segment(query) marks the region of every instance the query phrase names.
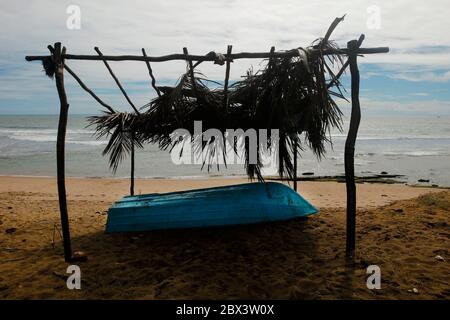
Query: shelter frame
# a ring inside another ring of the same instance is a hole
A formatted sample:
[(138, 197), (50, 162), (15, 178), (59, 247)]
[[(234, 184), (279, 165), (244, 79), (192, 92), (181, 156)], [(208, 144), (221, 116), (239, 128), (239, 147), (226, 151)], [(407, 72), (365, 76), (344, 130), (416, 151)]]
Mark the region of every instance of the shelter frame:
[[(66, 54), (66, 48), (61, 46), (61, 42), (57, 42), (52, 46), (48, 46), (51, 55), (37, 56), (27, 56), (26, 61), (52, 61), (55, 67), (54, 73), (55, 81), (60, 103), (60, 108), (56, 146), (57, 164), (57, 181), (65, 260), (69, 262), (77, 259), (72, 253), (65, 181), (65, 142), (69, 105), (64, 84), (64, 69), (77, 81), (79, 85), (104, 107), (113, 113), (113, 108), (101, 100), (92, 90), (88, 88), (76, 74), (64, 61), (71, 60), (81, 60), (102, 61), (124, 96), (134, 111), (139, 113), (109, 65), (107, 61), (141, 61), (146, 63), (151, 81), (151, 85), (159, 96), (161, 95), (156, 83), (150, 63), (178, 60), (183, 60), (189, 62), (191, 74), (196, 66), (203, 62), (208, 61), (226, 65), (224, 88), (225, 95), (224, 104), (226, 109), (228, 102), (226, 96), (228, 86), (231, 61), (239, 59), (258, 59), (284, 57), (293, 57), (299, 54), (297, 49), (276, 52), (273, 46), (269, 52), (250, 52), (232, 53), (232, 45), (228, 46), (226, 54), (218, 54), (211, 52), (206, 55), (189, 55), (187, 48), (183, 48), (183, 53), (160, 56), (147, 56), (145, 49), (142, 49), (142, 56), (132, 55), (105, 55), (96, 47), (97, 55), (88, 55)], [(332, 81), (337, 81), (349, 66), (351, 78), (351, 112), (350, 123), (345, 145), (345, 172), (347, 197), (346, 201), (347, 207), (346, 238), (346, 256), (348, 260), (353, 261), (356, 244), (356, 189), (354, 171), (354, 151), (361, 115), (359, 96), (359, 86), (360, 80), (357, 59), (359, 55), (390, 52), (388, 47), (360, 48), (365, 36), (361, 35), (358, 40), (352, 40), (347, 43), (347, 48), (321, 50), (322, 55), (335, 54), (345, 55), (349, 57)], [(130, 193), (134, 195), (134, 147), (131, 149), (131, 178)], [(293, 187), (297, 192), (297, 148), (294, 148), (294, 162), (295, 174), (293, 180)], [(328, 39), (335, 27), (344, 17), (335, 19), (324, 38)], [(320, 49), (311, 49), (310, 54), (318, 54)]]

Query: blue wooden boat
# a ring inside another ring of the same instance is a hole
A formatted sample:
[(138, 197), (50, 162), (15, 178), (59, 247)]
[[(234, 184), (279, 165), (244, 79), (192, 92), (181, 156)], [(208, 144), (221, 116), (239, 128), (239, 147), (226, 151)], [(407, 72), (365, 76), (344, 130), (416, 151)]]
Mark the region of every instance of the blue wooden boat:
[(289, 187), (280, 183), (269, 182), (265, 183), (252, 183), (159, 194), (149, 194), (134, 196), (127, 196), (118, 201), (109, 209), (106, 227), (106, 232), (110, 233), (117, 232), (133, 232), (151, 230), (202, 227), (247, 224), (290, 219), (307, 216), (318, 212), (316, 208)]

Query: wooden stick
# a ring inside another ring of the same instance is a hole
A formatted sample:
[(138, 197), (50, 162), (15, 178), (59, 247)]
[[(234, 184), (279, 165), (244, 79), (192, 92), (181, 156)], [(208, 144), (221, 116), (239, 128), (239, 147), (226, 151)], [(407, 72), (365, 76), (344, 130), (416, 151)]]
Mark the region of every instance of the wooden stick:
[(347, 58), (347, 60), (342, 66), (338, 73), (336, 74), (335, 78), (331, 80), (329, 84), (327, 86), (328, 89), (333, 86), (335, 82), (337, 82), (342, 75), (345, 71), (349, 64), (349, 60)]
[(114, 113), (115, 112), (113, 108), (101, 100), (92, 90), (88, 88), (76, 74), (65, 64), (64, 65), (64, 69), (68, 71), (68, 72), (78, 83), (81, 87), (82, 88), (87, 92), (100, 104), (106, 108), (112, 113)]
[(269, 63), (271, 63), (273, 59), (275, 51), (275, 46), (272, 46), (269, 53)]
[(60, 111), (58, 127), (56, 148), (57, 154), (57, 182), (59, 202), (61, 222), (63, 238), (65, 262), (70, 262), (72, 259), (72, 253), (70, 235), (70, 231), (68, 215), (66, 194), (65, 181), (65, 140), (69, 106), (64, 86), (64, 76), (63, 72), (64, 68), (64, 63), (62, 58), (61, 43), (57, 42), (54, 46), (54, 51), (53, 55), (55, 66), (55, 81), (60, 103)]
[[(348, 58), (347, 60), (342, 66), (338, 73), (336, 75), (330, 82), (327, 86), (327, 88), (329, 88), (335, 84), (333, 83), (336, 83), (345, 71), (347, 67), (348, 67), (350, 62)], [(363, 33), (358, 40), (358, 48), (361, 44), (365, 37)]]
[(354, 173), (354, 160), (355, 144), (357, 136), (361, 115), (359, 97), (359, 84), (360, 78), (357, 63), (357, 49), (364, 38), (363, 36), (358, 40), (353, 40), (347, 43), (347, 47), (350, 53), (349, 56), (349, 61), (351, 76), (351, 97), (352, 105), (350, 123), (349, 129), (345, 144), (345, 171), (346, 179), (347, 201), (347, 215), (346, 238), (346, 256), (349, 262), (353, 261), (355, 253), (356, 241), (356, 189)]
[(231, 55), (232, 49), (232, 45), (228, 45), (227, 49), (227, 53), (226, 58), (227, 58), (226, 63), (226, 68), (224, 86), (224, 108), (226, 113), (227, 113), (228, 107), (228, 87), (230, 72), (230, 66), (231, 60), (230, 62), (229, 56)]
[[(111, 113), (115, 113), (114, 109), (101, 100), (93, 91), (89, 89), (75, 73), (73, 70), (64, 63), (64, 69), (68, 71), (71, 75), (85, 91), (89, 93), (95, 100), (103, 106), (107, 108)], [(48, 48), (52, 53), (54, 52), (54, 48), (50, 45), (49, 44)]]
[(294, 189), (297, 193), (297, 156), (298, 152), (297, 147), (297, 142), (296, 144), (295, 142), (293, 151), (294, 153)]
[(328, 41), (332, 33), (339, 23), (344, 20), (345, 16), (344, 14), (343, 16), (339, 18), (335, 18), (335, 19), (332, 23), (327, 31), (327, 32), (321, 42), (322, 45)]
[(131, 148), (131, 165), (130, 184), (130, 195), (134, 196), (134, 181), (135, 163), (135, 152), (134, 139), (135, 139), (133, 130), (129, 133), (131, 134), (131, 139), (132, 143)]
[[(153, 74), (153, 72), (149, 61), (145, 61), (149, 72), (149, 74), (151, 78), (151, 82), (152, 86), (156, 92), (159, 97), (161, 97), (161, 95), (160, 91), (157, 87), (156, 84), (156, 80)], [(144, 57), (148, 57), (147, 56), (146, 52), (144, 48), (142, 48), (142, 52)]]
[(197, 61), (193, 66), (194, 69), (204, 61)]
[[(125, 97), (128, 102), (137, 114), (139, 114), (139, 112), (128, 96), (126, 92), (123, 88), (118, 79), (113, 72), (107, 61), (103, 59), (102, 61), (103, 61), (109, 72), (115, 81), (117, 85)], [(103, 57), (103, 55), (99, 49), (98, 47), (94, 47), (95, 51), (98, 53), (99, 57)]]
[(189, 72), (192, 83), (192, 85), (195, 96), (197, 96), (197, 91), (195, 79), (194, 73), (194, 69), (193, 64), (191, 59), (189, 59), (188, 49), (185, 46), (183, 49), (184, 56), (185, 54), (185, 59), (188, 63), (189, 68)]
[[(78, 60), (101, 61), (138, 61), (161, 62), (177, 60), (206, 61), (213, 61), (216, 59), (209, 55), (196, 55), (174, 54), (169, 55), (152, 57), (152, 56), (120, 55), (116, 56), (110, 55), (97, 56), (93, 55), (86, 55), (66, 54), (61, 57), (67, 60)], [(264, 59), (270, 57), (270, 52), (240, 52), (242, 53), (231, 54), (229, 58), (233, 60), (242, 59)], [(360, 55), (366, 54), (389, 53), (389, 47), (375, 47), (373, 48), (360, 48), (355, 52)], [(276, 58), (298, 56), (298, 51), (295, 49), (286, 51), (274, 52), (273, 55)], [(330, 49), (321, 50), (323, 55), (339, 54), (344, 55), (349, 55), (349, 49)], [(35, 61), (44, 60), (50, 56), (27, 56), (24, 58), (28, 61)], [(309, 49), (311, 56), (319, 53), (319, 49)]]

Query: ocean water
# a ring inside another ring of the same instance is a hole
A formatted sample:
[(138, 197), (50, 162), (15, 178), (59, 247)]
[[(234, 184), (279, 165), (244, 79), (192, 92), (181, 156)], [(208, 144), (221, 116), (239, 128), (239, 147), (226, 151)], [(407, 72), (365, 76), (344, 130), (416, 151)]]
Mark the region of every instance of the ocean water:
[[(450, 186), (450, 117), (395, 117), (363, 117), (361, 124), (355, 151), (355, 171), (357, 175), (366, 175), (379, 173), (384, 170), (390, 174), (405, 174), (404, 181), (411, 184), (417, 183), (417, 179), (430, 179), (429, 184), (437, 184), (441, 186)], [(52, 176), (56, 174), (55, 147), (58, 117), (51, 115), (16, 116), (0, 115), (0, 175)], [(103, 149), (106, 145), (106, 140), (95, 140), (93, 129), (87, 127), (86, 115), (70, 115), (68, 125), (66, 149), (66, 171), (68, 176), (85, 177), (127, 177), (129, 173), (129, 161), (125, 160), (115, 175), (109, 170), (107, 158), (101, 155)], [(176, 178), (181, 177), (232, 176), (246, 175), (242, 165), (221, 166), (220, 171), (213, 167), (210, 171), (198, 165), (174, 165), (168, 152), (160, 151), (156, 146), (150, 145), (136, 152), (136, 177)], [(314, 172), (314, 175), (335, 175), (344, 173), (344, 148), (346, 132), (332, 131), (331, 136), (334, 145), (328, 147), (325, 157), (319, 161), (307, 148), (299, 160), (299, 176), (304, 172)], [(348, 128), (348, 123), (344, 121), (344, 129)]]

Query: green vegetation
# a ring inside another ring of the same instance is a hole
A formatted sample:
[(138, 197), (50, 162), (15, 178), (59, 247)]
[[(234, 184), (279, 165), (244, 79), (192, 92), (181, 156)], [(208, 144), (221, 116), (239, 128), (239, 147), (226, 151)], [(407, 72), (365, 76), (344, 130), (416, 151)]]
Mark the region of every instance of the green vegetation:
[(449, 210), (450, 208), (450, 198), (448, 194), (448, 192), (440, 192), (438, 193), (430, 193), (419, 197), (419, 202), (424, 205), (431, 207), (434, 207), (445, 210)]

